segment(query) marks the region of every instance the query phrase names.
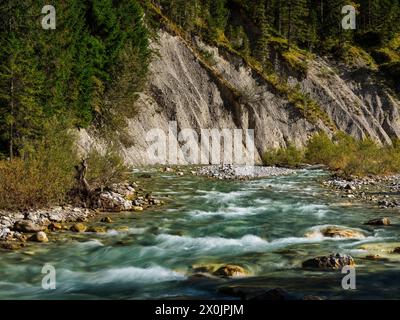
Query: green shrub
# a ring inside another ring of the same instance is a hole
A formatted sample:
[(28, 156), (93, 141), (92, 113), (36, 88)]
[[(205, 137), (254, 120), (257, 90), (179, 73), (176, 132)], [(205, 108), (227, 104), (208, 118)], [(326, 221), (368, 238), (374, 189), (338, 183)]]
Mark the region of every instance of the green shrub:
[(344, 176), (367, 176), (395, 174), (400, 172), (400, 140), (395, 140), (392, 145), (381, 146), (371, 139), (367, 138), (359, 141), (341, 131), (331, 139), (324, 133), (317, 133), (311, 138), (303, 149), (298, 149), (291, 145), (285, 149), (269, 150), (264, 154), (263, 159), (265, 165), (273, 165), (291, 167), (296, 167), (303, 163), (316, 164), (324, 164), (330, 169)]
[(19, 210), (34, 209), (62, 203), (66, 200), (68, 191), (72, 188), (74, 181), (74, 166), (77, 160), (73, 149), (73, 139), (72, 135), (66, 132), (59, 132), (58, 135), (49, 134), (29, 150), (25, 150), (22, 157), (16, 158), (10, 161), (4, 160), (0, 162), (0, 209), (9, 210)]
[(264, 153), (263, 157), (263, 161), (265, 165), (272, 166), (293, 167), (297, 167), (303, 163), (304, 163), (304, 154), (303, 150), (297, 148), (293, 144), (289, 144), (287, 148), (283, 148), (272, 150), (268, 150)]
[(305, 156), (307, 162), (311, 164), (325, 164), (335, 157), (335, 152), (336, 152), (334, 143), (330, 139), (325, 133), (318, 133), (313, 136), (308, 142), (306, 147)]
[(86, 179), (92, 189), (101, 189), (101, 190), (119, 182), (126, 181), (129, 177), (131, 170), (128, 166), (125, 165), (123, 160), (119, 153), (112, 147), (108, 147), (103, 154), (95, 149), (91, 150), (87, 157), (87, 165), (88, 167)]

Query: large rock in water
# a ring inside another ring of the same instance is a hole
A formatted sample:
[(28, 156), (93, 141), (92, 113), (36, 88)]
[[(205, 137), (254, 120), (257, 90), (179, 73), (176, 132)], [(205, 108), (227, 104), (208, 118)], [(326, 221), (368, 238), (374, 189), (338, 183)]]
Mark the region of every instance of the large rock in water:
[(337, 270), (341, 269), (345, 266), (355, 266), (355, 261), (351, 256), (347, 255), (342, 255), (338, 253), (327, 256), (323, 256), (310, 259), (303, 262), (302, 267), (308, 269), (314, 269), (333, 270)]
[(41, 231), (38, 232), (31, 237), (32, 242), (33, 241), (40, 242), (47, 242), (49, 241), (47, 236), (45, 232)]
[(247, 273), (246, 272), (242, 267), (235, 265), (225, 265), (218, 268), (214, 273), (213, 271), (213, 275), (221, 277), (241, 277), (246, 276)]
[(374, 219), (370, 220), (364, 224), (368, 225), (374, 225), (387, 226), (391, 225), (391, 223), (389, 219), (385, 217), (385, 218)]
[(44, 230), (44, 226), (41, 226), (36, 224), (31, 221), (27, 220), (20, 220), (15, 223), (13, 229), (14, 227), (14, 230), (19, 232), (34, 233)]
[(87, 228), (83, 223), (78, 223), (74, 224), (71, 228), (71, 231), (78, 232), (78, 233), (85, 232)]
[(306, 234), (306, 237), (312, 238), (321, 235), (325, 237), (336, 238), (360, 239), (365, 238), (365, 235), (360, 231), (353, 229), (340, 227), (338, 226), (328, 226), (319, 230), (314, 230)]

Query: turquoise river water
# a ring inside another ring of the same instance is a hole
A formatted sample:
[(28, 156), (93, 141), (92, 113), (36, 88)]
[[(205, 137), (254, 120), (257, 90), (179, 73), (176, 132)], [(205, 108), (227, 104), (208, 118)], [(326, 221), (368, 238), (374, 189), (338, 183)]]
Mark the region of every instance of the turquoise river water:
[[(354, 203), (321, 186), (320, 181), (327, 175), (322, 171), (299, 170), (294, 175), (249, 181), (218, 181), (196, 176), (181, 176), (152, 172), (152, 177), (142, 183), (146, 190), (152, 190), (154, 196), (165, 201), (165, 205), (140, 213), (113, 214), (114, 223), (106, 225), (110, 230), (105, 234), (74, 234), (70, 232), (52, 233), (48, 244), (33, 244), (17, 252), (0, 252), (0, 299), (178, 299), (236, 299), (219, 288), (230, 286), (253, 286), (263, 288), (282, 288), (299, 297), (310, 294), (329, 299), (400, 299), (400, 255), (390, 253), (390, 248), (400, 246), (400, 228), (397, 213)], [(356, 290), (342, 290), (341, 280), (344, 275), (339, 272), (308, 271), (301, 268), (301, 262), (309, 258), (337, 252), (350, 254), (356, 259)], [(249, 270), (249, 277), (229, 279), (208, 279), (190, 278), (193, 266), (226, 263), (240, 265)], [(318, 230), (327, 225), (335, 225), (362, 230), (366, 234), (364, 239), (331, 239), (318, 235)], [(47, 263), (52, 264), (56, 271), (56, 290), (42, 290), (42, 266)], [(394, 225), (390, 227), (368, 227), (363, 224), (366, 220), (388, 215)], [(364, 258), (369, 254), (378, 254), (390, 260), (384, 261), (371, 261)], [(304, 235), (312, 231), (314, 236), (310, 238)]]

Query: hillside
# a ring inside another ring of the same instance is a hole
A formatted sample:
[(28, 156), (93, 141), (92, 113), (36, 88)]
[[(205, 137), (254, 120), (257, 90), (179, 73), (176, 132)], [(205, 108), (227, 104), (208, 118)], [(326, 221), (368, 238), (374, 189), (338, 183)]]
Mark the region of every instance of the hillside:
[[(150, 67), (149, 83), (137, 105), (140, 110), (135, 118), (129, 120), (129, 128), (126, 132), (132, 146), (123, 148), (127, 161), (132, 164), (148, 164), (146, 134), (151, 128), (159, 128), (168, 133), (168, 121), (177, 121), (179, 129), (193, 128), (199, 131), (202, 128), (230, 128), (255, 129), (256, 147), (260, 156), (268, 148), (284, 147), (290, 142), (303, 146), (313, 133), (321, 130), (330, 134), (339, 129), (357, 138), (370, 137), (382, 143), (391, 143), (391, 139), (400, 137), (399, 101), (394, 93), (386, 86), (378, 81), (371, 70), (364, 68), (350, 68), (317, 56), (308, 62), (307, 74), (303, 76), (296, 76), (296, 70), (276, 56), (275, 71), (283, 78), (287, 78), (291, 87), (298, 89), (301, 94), (317, 104), (320, 109), (308, 111), (306, 114), (293, 103), (285, 92), (281, 93), (240, 57), (223, 49), (210, 46), (195, 38), (190, 43), (164, 30), (160, 30), (158, 42), (153, 44), (158, 53)], [(81, 133), (81, 145), (87, 148), (91, 141), (84, 129)], [(200, 52), (210, 52), (213, 60), (212, 65), (200, 57)], [(233, 98), (236, 92), (244, 92), (249, 95), (242, 100)]]

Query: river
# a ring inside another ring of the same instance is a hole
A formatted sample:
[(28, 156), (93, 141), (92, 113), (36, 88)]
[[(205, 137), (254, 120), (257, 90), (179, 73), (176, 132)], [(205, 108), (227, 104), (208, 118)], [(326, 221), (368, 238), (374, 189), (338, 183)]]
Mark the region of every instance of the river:
[[(298, 170), (294, 175), (247, 181), (219, 181), (196, 176), (178, 176), (171, 174), (152, 172), (152, 178), (146, 180), (143, 185), (146, 190), (153, 190), (153, 195), (164, 200), (165, 205), (140, 213), (128, 213), (114, 214), (107, 234), (76, 234), (69, 232), (51, 234), (49, 244), (33, 244), (17, 252), (0, 252), (0, 299), (167, 299), (235, 299), (221, 292), (220, 287), (245, 286), (265, 288), (282, 288), (299, 297), (309, 294), (329, 299), (400, 299), (400, 255), (386, 253), (389, 261), (371, 261), (364, 259), (366, 255), (378, 252), (383, 255), (382, 248), (400, 246), (399, 227), (396, 213), (349, 201), (321, 186), (320, 181), (328, 174), (322, 171)], [(356, 290), (344, 290), (340, 284), (344, 275), (339, 272), (311, 271), (301, 269), (301, 262), (309, 258), (338, 252), (352, 255), (356, 261)], [(229, 279), (208, 279), (190, 278), (192, 266), (228, 263), (242, 266), (249, 271), (249, 277)], [(318, 236), (318, 230), (327, 225), (335, 225), (362, 230), (367, 237), (361, 239), (335, 239)], [(42, 268), (45, 263), (55, 266), (56, 273), (56, 290), (42, 290)], [(389, 227), (366, 227), (363, 222), (383, 215), (388, 216), (394, 225)], [(315, 237), (307, 238), (304, 234), (314, 230)]]

